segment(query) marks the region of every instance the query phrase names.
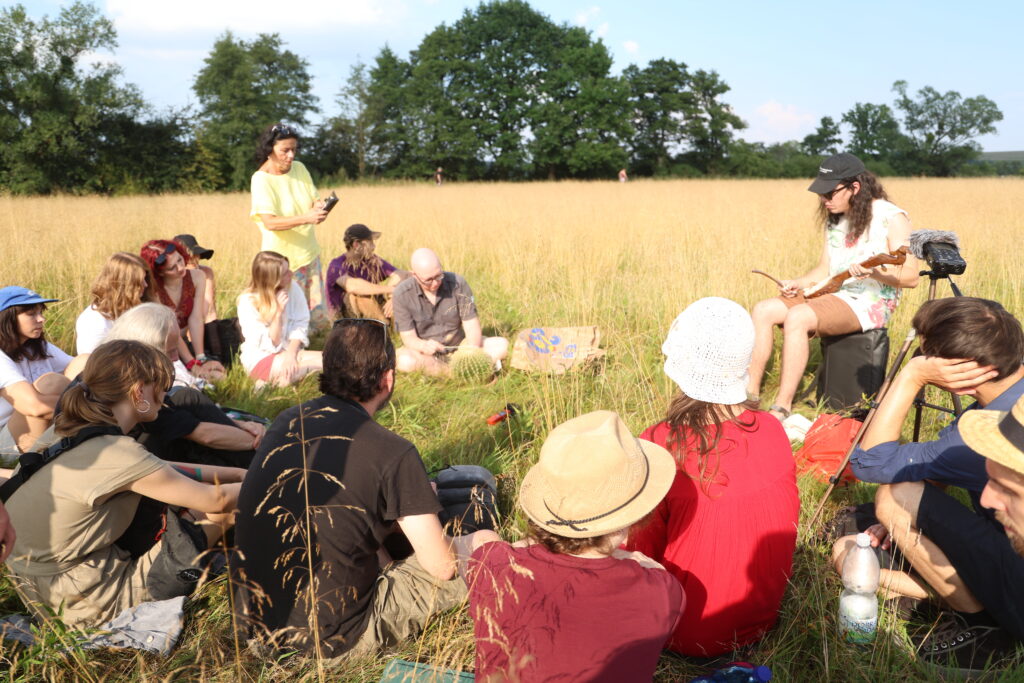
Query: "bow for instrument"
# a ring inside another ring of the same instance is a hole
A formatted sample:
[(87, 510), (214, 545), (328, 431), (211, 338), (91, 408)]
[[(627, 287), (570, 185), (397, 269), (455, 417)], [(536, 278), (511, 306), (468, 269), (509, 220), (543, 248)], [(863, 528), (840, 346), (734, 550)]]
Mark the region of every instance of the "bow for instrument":
[[(803, 290), (804, 297), (808, 299), (815, 298), (827, 294), (837, 292), (845, 281), (851, 277), (849, 270), (845, 270), (828, 279)], [(878, 254), (858, 264), (864, 268), (873, 268), (877, 266), (898, 265), (904, 265), (909, 249), (904, 245), (891, 252)]]

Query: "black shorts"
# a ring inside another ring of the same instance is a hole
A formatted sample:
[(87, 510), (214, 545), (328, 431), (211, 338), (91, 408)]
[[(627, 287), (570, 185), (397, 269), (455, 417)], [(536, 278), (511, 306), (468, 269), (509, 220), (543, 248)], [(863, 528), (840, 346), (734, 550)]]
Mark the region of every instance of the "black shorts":
[(971, 592), (999, 624), (1018, 638), (1024, 639), (1024, 558), (1016, 554), (1008, 537), (999, 523), (981, 515), (929, 484), (925, 484), (916, 522), (917, 528), (941, 549)]

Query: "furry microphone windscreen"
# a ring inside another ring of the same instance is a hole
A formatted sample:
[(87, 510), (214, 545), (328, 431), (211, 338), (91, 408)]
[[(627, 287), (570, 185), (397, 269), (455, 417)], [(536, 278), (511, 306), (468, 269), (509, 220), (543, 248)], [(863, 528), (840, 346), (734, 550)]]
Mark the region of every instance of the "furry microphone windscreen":
[(924, 250), (925, 245), (932, 242), (938, 242), (949, 243), (958, 248), (959, 248), (959, 241), (957, 235), (951, 231), (929, 230), (918, 230), (911, 233), (909, 237), (909, 250), (917, 259), (925, 259)]

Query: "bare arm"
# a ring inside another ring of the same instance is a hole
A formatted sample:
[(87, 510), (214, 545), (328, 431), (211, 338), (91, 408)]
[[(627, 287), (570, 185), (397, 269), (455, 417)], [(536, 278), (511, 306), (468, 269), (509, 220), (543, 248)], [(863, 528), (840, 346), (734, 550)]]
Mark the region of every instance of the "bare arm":
[(463, 320), (462, 327), (465, 334), (465, 344), (471, 346), (479, 348), (483, 346), (483, 337), (481, 324), (479, 318), (477, 317), (467, 320)]
[(240, 428), (213, 422), (201, 422), (194, 431), (186, 436), (188, 440), (210, 447), (224, 450), (239, 451), (254, 449), (255, 445), (255, 439), (253, 434)]
[(190, 272), (195, 290), (192, 309), (188, 319), (188, 331), (196, 357), (205, 355), (204, 335), (205, 317), (205, 297), (206, 277), (196, 268)]
[(168, 463), (158, 470), (127, 485), (125, 489), (171, 505), (186, 507), (210, 514), (229, 512), (236, 507), (241, 483), (231, 483), (215, 486), (195, 481), (173, 469)]
[(944, 359), (935, 357), (919, 356), (911, 359), (897, 375), (879, 406), (862, 440), (861, 447), (866, 450), (881, 444), (899, 440), (903, 423), (918, 392), (927, 384), (933, 384), (960, 394), (974, 394), (977, 386), (994, 378), (997, 372), (990, 367), (979, 366), (975, 361), (960, 359)]
[(437, 515), (433, 514), (403, 516), (397, 520), (398, 525), (409, 541), (421, 566), (436, 579), (443, 581), (451, 579), (456, 573), (456, 562), (448, 542), (444, 535)]
[(342, 275), (337, 280), (337, 284), (349, 293), (363, 296), (367, 296), (392, 293), (394, 289), (394, 285), (387, 284), (387, 281), (380, 284), (375, 284), (361, 278), (352, 277)]
[(7, 511), (1, 503), (0, 506), (0, 562), (5, 561), (12, 549), (16, 539), (15, 530), (11, 523)]
[(29, 417), (51, 419), (60, 394), (42, 394), (29, 381), (19, 381), (0, 390), (0, 396), (8, 401), (19, 414)]
[(304, 214), (292, 217), (281, 217), (271, 214), (258, 214), (265, 228), (272, 231), (286, 230), (309, 224), (318, 224), (323, 222), (327, 216), (327, 212), (319, 208), (311, 208), (311, 210)]
[(201, 270), (206, 279), (206, 285), (204, 289), (203, 297), (205, 306), (205, 322), (211, 322), (217, 318), (216, 311), (216, 294), (215, 275), (213, 269), (207, 266), (199, 266), (198, 270)]
[(213, 483), (217, 482), (221, 484), (239, 482), (243, 480), (246, 474), (246, 470), (241, 468), (206, 465), (198, 465), (191, 463), (185, 463), (169, 462), (168, 464), (176, 471), (197, 482)]
[[(908, 253), (905, 263), (900, 266), (879, 266), (869, 269), (862, 269), (856, 264), (850, 268), (851, 275), (856, 276), (860, 275), (869, 277), (883, 284), (899, 288), (915, 288), (919, 281), (920, 263), (916, 258)], [(902, 246), (909, 244), (909, 235), (912, 227), (906, 215), (901, 213), (891, 220), (888, 229), (888, 247), (891, 252)]]
[(407, 330), (400, 333), (403, 345), (413, 350), (426, 355), (432, 355), (436, 353), (444, 351), (444, 345), (434, 340), (426, 340), (419, 338), (414, 330)]

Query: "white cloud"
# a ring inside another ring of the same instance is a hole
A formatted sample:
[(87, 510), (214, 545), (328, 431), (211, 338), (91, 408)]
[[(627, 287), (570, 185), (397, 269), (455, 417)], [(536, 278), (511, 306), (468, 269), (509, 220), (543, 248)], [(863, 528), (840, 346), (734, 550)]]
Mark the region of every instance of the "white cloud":
[(640, 46), (636, 41), (628, 40), (623, 43), (623, 48), (630, 54), (634, 55), (638, 53)]
[(370, 26), (393, 22), (407, 11), (403, 0), (347, 0), (344, 4), (332, 0), (296, 0), (292, 2), (272, 0), (177, 0), (173, 3), (166, 0), (106, 0), (106, 14), (114, 19), (119, 31), (131, 30), (168, 32), (188, 30), (195, 31), (210, 30), (221, 31), (227, 29), (247, 33), (258, 32), (269, 33), (298, 29), (327, 29), (348, 26)]
[(756, 107), (754, 115), (749, 118), (750, 127), (743, 131), (742, 137), (747, 140), (771, 143), (803, 138), (807, 133), (812, 132), (816, 121), (816, 116), (811, 112), (803, 110), (793, 104), (784, 104), (774, 100), (769, 100)]
[(594, 31), (594, 33), (597, 37), (602, 38), (606, 36), (608, 32), (609, 28), (609, 22), (602, 22)]
[(585, 26), (589, 24), (591, 20), (595, 19), (601, 12), (601, 8), (597, 6), (591, 6), (591, 7), (581, 10), (576, 13), (576, 24), (580, 26)]

